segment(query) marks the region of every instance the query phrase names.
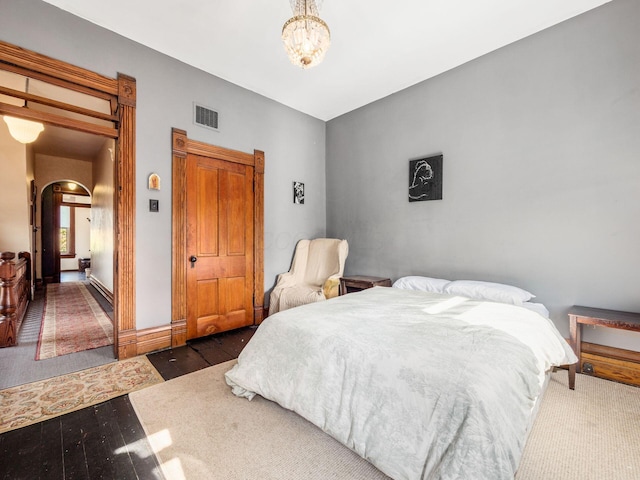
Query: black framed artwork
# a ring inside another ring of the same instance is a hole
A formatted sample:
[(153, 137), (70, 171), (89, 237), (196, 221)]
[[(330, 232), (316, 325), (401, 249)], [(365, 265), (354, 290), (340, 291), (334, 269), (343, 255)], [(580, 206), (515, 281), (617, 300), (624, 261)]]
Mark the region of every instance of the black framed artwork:
[(293, 202), (296, 204), (304, 204), (305, 195), (304, 192), (304, 183), (294, 181), (293, 184)]
[(442, 194), (443, 158), (443, 154), (425, 158), (409, 160), (409, 202), (413, 202), (431, 200), (442, 200)]

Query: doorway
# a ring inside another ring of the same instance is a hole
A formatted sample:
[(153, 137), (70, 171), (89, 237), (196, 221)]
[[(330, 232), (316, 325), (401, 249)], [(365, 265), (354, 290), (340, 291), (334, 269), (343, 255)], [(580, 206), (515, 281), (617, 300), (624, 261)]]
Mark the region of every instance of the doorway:
[[(75, 346), (70, 352), (58, 344), (59, 356), (42, 358), (43, 322), (46, 311), (44, 278), (47, 282), (68, 280), (85, 284), (86, 290), (98, 304), (107, 317), (113, 319), (113, 307), (96, 289), (88, 285), (86, 272), (79, 272), (79, 258), (91, 258), (90, 232), (92, 228), (107, 261), (107, 269), (98, 269), (97, 279), (106, 284), (113, 284), (113, 251), (104, 252), (105, 244), (113, 245), (113, 225), (100, 218), (92, 220), (91, 208), (97, 201), (98, 211), (112, 211), (113, 193), (101, 197), (100, 192), (113, 192), (113, 177), (114, 163), (110, 155), (116, 146), (113, 140), (80, 132), (70, 132), (55, 126), (48, 126), (39, 138), (28, 147), (33, 157), (33, 179), (29, 201), (33, 207), (30, 213), (34, 248), (32, 258), (39, 283), (18, 333), (18, 345), (0, 350), (0, 361), (3, 365), (0, 386), (9, 387), (64, 374), (115, 361), (112, 340), (107, 347), (88, 343), (79, 330), (73, 329), (73, 335), (67, 335), (66, 343)], [(104, 328), (110, 330), (108, 335), (113, 336), (114, 329), (113, 322), (102, 317)], [(54, 221), (53, 196), (58, 196), (56, 212)], [(67, 306), (66, 294), (56, 296)], [(56, 262), (49, 268), (56, 273), (47, 273), (47, 262)], [(59, 227), (65, 228), (66, 246)], [(9, 136), (1, 124), (0, 135)], [(5, 138), (5, 143), (17, 143), (13, 139)], [(46, 255), (57, 250), (57, 257)], [(89, 197), (89, 190), (98, 193)], [(113, 218), (113, 213), (102, 217)]]
[[(263, 318), (264, 288), (264, 257), (263, 253), (264, 231), (264, 152), (256, 150), (252, 153), (239, 152), (188, 139), (186, 131), (173, 128), (172, 135), (173, 154), (172, 213), (172, 309), (171, 340), (173, 347), (184, 345), (187, 339), (252, 324), (260, 324)], [(214, 220), (199, 226), (199, 219), (212, 216)]]
[[(114, 353), (116, 358), (122, 359), (137, 355), (135, 303), (135, 137), (136, 83), (134, 78), (119, 73), (115, 79), (39, 54), (5, 42), (0, 42), (0, 73), (25, 77), (33, 81), (27, 85), (48, 86), (41, 91), (14, 86), (4, 88), (0, 100), (0, 114), (43, 123), (45, 127), (59, 127), (67, 131), (88, 133), (115, 140), (114, 163), (114, 191), (112, 195), (114, 207), (114, 247), (112, 260), (114, 285)], [(92, 106), (94, 100), (108, 103), (108, 111), (104, 112)], [(79, 96), (93, 100), (88, 104), (75, 101)], [(54, 91), (66, 93), (64, 98), (57, 97)]]
[[(91, 194), (84, 187), (72, 180), (62, 180), (48, 185), (42, 190), (39, 227), (40, 236), (36, 238), (41, 246), (40, 252), (41, 278), (44, 284), (61, 282), (61, 272), (82, 272), (86, 274), (86, 268), (90, 268), (91, 256)], [(112, 277), (105, 280), (112, 285)], [(109, 235), (113, 235), (112, 230)]]

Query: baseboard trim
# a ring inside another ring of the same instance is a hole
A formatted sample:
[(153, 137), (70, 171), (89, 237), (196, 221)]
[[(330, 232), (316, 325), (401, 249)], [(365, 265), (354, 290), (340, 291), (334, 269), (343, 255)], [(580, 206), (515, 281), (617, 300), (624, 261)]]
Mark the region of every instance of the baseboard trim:
[(171, 331), (171, 347), (177, 347), (181, 346), (186, 345), (187, 337), (187, 330), (186, 319), (179, 319), (172, 322), (170, 327)]
[(154, 327), (137, 331), (137, 354), (140, 355), (159, 350), (171, 348), (171, 325), (165, 325), (167, 326)]
[(582, 353), (581, 364), (578, 371), (584, 373), (585, 364), (589, 364), (594, 372), (589, 374), (601, 378), (637, 386), (640, 386), (640, 352), (633, 351), (584, 342), (581, 344)]
[(118, 359), (121, 360), (134, 357), (138, 355), (137, 350), (137, 338), (136, 331), (131, 329), (131, 330), (120, 331), (118, 334)]

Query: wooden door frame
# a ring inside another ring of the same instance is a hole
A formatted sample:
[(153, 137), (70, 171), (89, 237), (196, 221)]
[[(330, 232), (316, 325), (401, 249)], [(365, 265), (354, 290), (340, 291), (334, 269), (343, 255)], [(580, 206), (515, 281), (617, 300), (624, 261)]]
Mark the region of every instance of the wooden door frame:
[(171, 346), (176, 347), (186, 344), (187, 336), (187, 275), (188, 261), (187, 250), (186, 163), (188, 154), (210, 157), (253, 167), (254, 207), (254, 284), (253, 307), (254, 325), (263, 321), (264, 285), (264, 172), (265, 165), (264, 152), (255, 149), (253, 153), (246, 153), (207, 144), (189, 139), (186, 131), (173, 128), (172, 133), (172, 302), (171, 331)]
[[(115, 122), (116, 128), (106, 127), (46, 112), (0, 103), (0, 115), (7, 114), (48, 124), (113, 138), (116, 142), (116, 155), (114, 184), (114, 354), (119, 360), (137, 355), (135, 304), (135, 155), (136, 79), (118, 72), (116, 80), (80, 67), (4, 42), (0, 41), (0, 69), (39, 79), (59, 86), (107, 100), (111, 105), (111, 115), (107, 118)], [(67, 106), (71, 112), (73, 106)]]
[(51, 232), (52, 238), (54, 262), (54, 268), (53, 283), (60, 283), (61, 271), (61, 266), (60, 261), (61, 257), (60, 252), (60, 238), (58, 234), (60, 226), (60, 207), (62, 203), (62, 193), (56, 190), (52, 185), (53, 192), (52, 194), (53, 198), (52, 221), (53, 228)]

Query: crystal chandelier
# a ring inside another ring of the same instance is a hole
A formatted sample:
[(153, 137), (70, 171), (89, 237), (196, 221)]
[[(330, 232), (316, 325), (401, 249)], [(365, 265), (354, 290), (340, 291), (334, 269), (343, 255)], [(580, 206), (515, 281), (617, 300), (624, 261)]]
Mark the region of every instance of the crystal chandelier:
[(330, 32), (328, 26), (319, 16), (319, 12), (315, 0), (291, 0), (293, 15), (284, 25), (282, 31), (282, 37), (285, 49), (292, 63), (305, 69), (315, 66), (322, 61), (330, 45)]

